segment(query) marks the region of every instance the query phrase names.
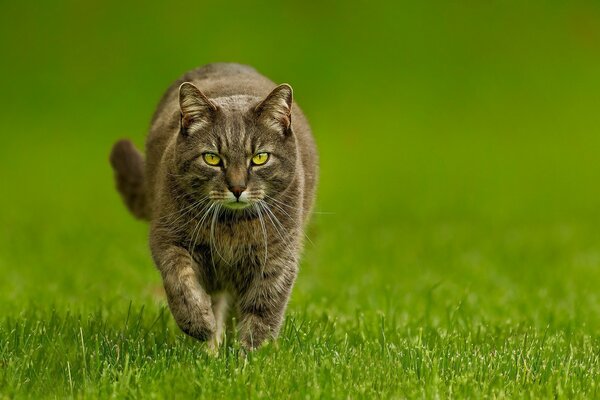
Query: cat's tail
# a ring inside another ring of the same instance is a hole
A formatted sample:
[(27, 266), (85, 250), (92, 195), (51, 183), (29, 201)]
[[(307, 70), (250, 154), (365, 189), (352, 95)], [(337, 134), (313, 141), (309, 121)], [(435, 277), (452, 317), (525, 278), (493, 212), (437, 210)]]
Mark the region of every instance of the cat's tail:
[(127, 140), (120, 140), (114, 144), (110, 157), (111, 164), (115, 173), (116, 186), (123, 200), (130, 211), (137, 219), (149, 220), (150, 216), (149, 206), (146, 192), (145, 161), (143, 154), (135, 148), (131, 141)]

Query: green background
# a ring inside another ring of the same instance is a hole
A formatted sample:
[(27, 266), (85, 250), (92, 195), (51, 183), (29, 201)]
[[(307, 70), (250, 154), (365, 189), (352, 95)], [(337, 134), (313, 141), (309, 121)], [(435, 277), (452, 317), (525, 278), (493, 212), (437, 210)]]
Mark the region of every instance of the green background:
[[(595, 397), (600, 376), (600, 111), (600, 6), (597, 2), (447, 1), (417, 2), (137, 2), (2, 2), (0, 19), (0, 396), (174, 397), (351, 397)], [(142, 147), (152, 113), (164, 89), (186, 70), (217, 60), (250, 64), (278, 83), (289, 82), (312, 125), (322, 160), (317, 209), (281, 339), (244, 359), (233, 340), (216, 359), (206, 355), (202, 346), (179, 332), (164, 305), (158, 275), (148, 254), (146, 225), (129, 216), (114, 189), (107, 156), (114, 140), (126, 136)]]

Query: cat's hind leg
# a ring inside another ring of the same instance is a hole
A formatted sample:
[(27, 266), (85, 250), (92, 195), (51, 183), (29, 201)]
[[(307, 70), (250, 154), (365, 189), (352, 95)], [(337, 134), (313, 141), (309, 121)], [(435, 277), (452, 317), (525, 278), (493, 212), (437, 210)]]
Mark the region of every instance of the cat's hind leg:
[(215, 321), (215, 331), (214, 335), (208, 344), (209, 348), (213, 353), (217, 353), (220, 346), (224, 341), (226, 325), (230, 302), (230, 297), (228, 293), (224, 292), (220, 292), (212, 296), (212, 308)]

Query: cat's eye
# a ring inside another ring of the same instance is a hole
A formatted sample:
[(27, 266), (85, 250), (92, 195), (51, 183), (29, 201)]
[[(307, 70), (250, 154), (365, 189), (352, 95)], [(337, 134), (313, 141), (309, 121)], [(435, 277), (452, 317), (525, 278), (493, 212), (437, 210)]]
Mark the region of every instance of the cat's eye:
[(252, 164), (257, 166), (262, 165), (264, 165), (269, 159), (269, 153), (263, 152), (264, 153), (259, 153), (253, 156), (252, 159)]
[(217, 155), (213, 153), (203, 153), (203, 158), (206, 163), (211, 166), (218, 166), (221, 162), (221, 158)]

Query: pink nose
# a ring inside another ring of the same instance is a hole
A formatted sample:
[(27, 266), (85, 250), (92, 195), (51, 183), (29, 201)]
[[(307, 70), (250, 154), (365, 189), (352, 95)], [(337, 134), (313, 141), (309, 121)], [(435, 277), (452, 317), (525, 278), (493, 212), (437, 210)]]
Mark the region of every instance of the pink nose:
[(238, 199), (246, 188), (242, 186), (233, 186), (229, 188), (236, 198)]

